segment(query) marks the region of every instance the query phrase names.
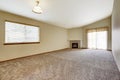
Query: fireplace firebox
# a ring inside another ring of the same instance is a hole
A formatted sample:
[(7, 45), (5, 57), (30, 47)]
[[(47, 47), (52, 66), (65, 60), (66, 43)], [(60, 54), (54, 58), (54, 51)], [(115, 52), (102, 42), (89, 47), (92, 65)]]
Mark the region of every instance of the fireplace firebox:
[(78, 48), (78, 43), (72, 43), (72, 48)]
[(80, 49), (81, 47), (81, 40), (70, 40), (70, 48)]

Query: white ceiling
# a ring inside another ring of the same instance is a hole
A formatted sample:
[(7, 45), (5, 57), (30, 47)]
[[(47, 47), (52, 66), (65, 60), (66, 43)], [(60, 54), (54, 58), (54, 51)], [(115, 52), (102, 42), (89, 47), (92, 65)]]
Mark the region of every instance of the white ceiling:
[(43, 11), (43, 13), (41, 14), (36, 14), (32, 12), (32, 9), (35, 4), (35, 0), (0, 0), (0, 10), (1, 10), (13, 13), (19, 15), (31, 18), (44, 22), (61, 27), (68, 28), (80, 27), (86, 25), (90, 24), (97, 21), (105, 18), (111, 15), (112, 13), (113, 4), (114, 0), (40, 0), (40, 5)]

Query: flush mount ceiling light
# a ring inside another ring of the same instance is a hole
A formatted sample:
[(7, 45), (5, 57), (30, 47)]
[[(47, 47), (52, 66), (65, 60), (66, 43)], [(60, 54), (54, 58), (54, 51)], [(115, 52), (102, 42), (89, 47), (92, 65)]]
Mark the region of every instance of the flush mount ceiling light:
[(33, 9), (32, 11), (35, 13), (40, 14), (43, 12), (40, 6), (39, 7), (40, 1), (38, 0), (36, 2), (36, 4)]

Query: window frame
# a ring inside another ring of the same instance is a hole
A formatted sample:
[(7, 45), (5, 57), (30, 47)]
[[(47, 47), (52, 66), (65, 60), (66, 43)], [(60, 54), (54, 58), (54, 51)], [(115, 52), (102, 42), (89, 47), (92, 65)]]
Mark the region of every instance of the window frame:
[(5, 26), (4, 29), (4, 45), (13, 45), (26, 44), (39, 44), (40, 42), (40, 27), (35, 25), (23, 23), (22, 22), (18, 22), (6, 20), (5, 21), (4, 23), (9, 22), (19, 24), (31, 26), (36, 27), (38, 27), (39, 33), (39, 41), (34, 42), (30, 41), (32, 42), (10, 42), (12, 43), (7, 42), (9, 43), (5, 42), (6, 38), (5, 39), (6, 34), (5, 27), (6, 29), (6, 24), (3, 26)]
[[(110, 30), (109, 26), (106, 26), (102, 27), (92, 28), (88, 28), (84, 29), (86, 30), (85, 36), (86, 34), (86, 38), (87, 44), (86, 45), (89, 50), (88, 45), (88, 30), (94, 30), (92, 29), (97, 30), (95, 32), (97, 32), (98, 29), (105, 28), (106, 28), (107, 34), (107, 47), (106, 51), (108, 49), (109, 39), (108, 41), (109, 37), (109, 34), (110, 36), (109, 31), (110, 33), (109, 28)], [(106, 49), (101, 49), (104, 50)], [(97, 49), (96, 47), (95, 49)]]

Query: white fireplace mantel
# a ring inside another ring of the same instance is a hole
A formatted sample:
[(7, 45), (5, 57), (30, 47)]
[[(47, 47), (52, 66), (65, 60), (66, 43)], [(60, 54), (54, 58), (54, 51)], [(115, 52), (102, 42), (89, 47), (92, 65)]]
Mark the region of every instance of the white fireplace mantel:
[(70, 46), (71, 49), (72, 47), (72, 43), (78, 43), (78, 48), (81, 48), (81, 40), (69, 40)]

